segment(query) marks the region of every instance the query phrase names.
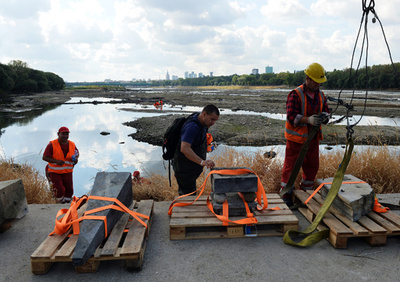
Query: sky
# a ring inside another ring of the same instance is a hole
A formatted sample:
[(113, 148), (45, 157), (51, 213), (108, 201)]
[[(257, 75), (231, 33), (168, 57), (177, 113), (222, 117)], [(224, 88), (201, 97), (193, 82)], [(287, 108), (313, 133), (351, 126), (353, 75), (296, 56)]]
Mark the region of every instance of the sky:
[[(185, 71), (209, 75), (212, 71), (214, 76), (237, 74), (250, 74), (253, 69), (259, 69), (259, 73), (264, 73), (267, 66), (272, 66), (275, 73), (302, 70), (314, 62), (318, 62), (328, 71), (350, 68), (352, 55), (362, 16), (362, 0), (220, 0), (27, 0), (0, 0), (0, 63), (7, 64), (12, 60), (20, 60), (27, 63), (30, 68), (56, 73), (68, 82), (145, 79), (166, 79), (166, 74), (184, 77)], [(400, 62), (400, 19), (398, 15), (400, 0), (376, 1), (374, 9), (382, 23), (394, 62)], [(373, 23), (371, 13), (367, 23), (368, 35), (368, 65), (389, 64), (390, 58), (379, 22)], [(361, 39), (356, 47), (354, 67), (362, 53), (361, 67), (365, 65), (366, 51), (361, 45)]]

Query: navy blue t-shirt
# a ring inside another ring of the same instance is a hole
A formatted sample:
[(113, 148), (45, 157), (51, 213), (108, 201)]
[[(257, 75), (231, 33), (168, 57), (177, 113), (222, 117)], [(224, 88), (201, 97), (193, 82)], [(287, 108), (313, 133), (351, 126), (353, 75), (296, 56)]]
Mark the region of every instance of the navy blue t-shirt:
[(198, 119), (199, 114), (195, 114), (192, 119), (194, 121), (190, 121), (186, 122), (182, 128), (181, 133), (181, 139), (182, 143), (183, 141), (191, 144), (191, 147), (196, 147), (200, 145), (205, 139), (207, 131), (206, 127), (202, 126)]

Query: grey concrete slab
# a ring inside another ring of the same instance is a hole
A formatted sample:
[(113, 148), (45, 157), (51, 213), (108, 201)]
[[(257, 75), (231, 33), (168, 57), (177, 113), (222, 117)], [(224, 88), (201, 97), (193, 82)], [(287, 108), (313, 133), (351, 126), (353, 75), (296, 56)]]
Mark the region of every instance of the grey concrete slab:
[[(107, 221), (87, 219), (81, 222), (80, 231), (72, 259), (75, 266), (81, 266), (85, 264), (88, 259), (92, 256), (105, 238), (105, 225), (106, 223), (108, 232), (111, 232), (114, 226), (124, 213), (113, 209), (106, 209), (108, 210), (101, 211), (91, 214), (93, 216), (105, 216)], [(96, 176), (91, 193), (92, 196), (98, 196), (118, 199), (120, 202), (129, 207), (133, 200), (132, 191), (132, 178), (130, 172), (99, 172)], [(89, 198), (87, 206), (87, 211), (116, 203), (108, 201), (92, 199)]]
[[(244, 192), (256, 192), (258, 189), (258, 179), (255, 174), (249, 173), (250, 174), (235, 175), (231, 175), (211, 174), (211, 189), (216, 193)], [(229, 168), (219, 167), (212, 170), (219, 170), (228, 169), (232, 170), (237, 169), (242, 169), (245, 167), (233, 168)], [(249, 168), (244, 168), (247, 169)]]
[[(355, 222), (359, 220), (363, 216), (369, 213), (373, 209), (375, 198), (375, 194), (371, 186), (367, 183), (359, 183), (364, 181), (352, 175), (346, 174), (343, 178), (343, 182), (338, 192), (337, 196), (332, 203), (335, 208), (342, 212), (346, 217)], [(323, 199), (325, 199), (329, 192), (332, 185), (330, 184), (324, 184), (320, 191)], [(331, 178), (319, 179), (315, 180), (319, 186), (323, 183), (332, 183), (334, 178), (332, 176)]]
[(25, 194), (25, 190), (21, 179), (14, 179), (16, 180), (0, 181), (0, 224), (7, 220), (11, 220), (17, 218), (21, 218), (28, 213), (28, 207)]
[[(398, 267), (400, 263), (400, 244), (398, 237), (389, 238), (385, 247), (371, 247), (361, 239), (349, 240), (347, 249), (335, 249), (325, 240), (309, 248), (298, 248), (284, 244), (281, 237), (259, 237), (228, 239), (213, 239), (169, 241), (169, 218), (167, 213), (170, 202), (155, 202), (154, 217), (144, 257), (143, 268), (138, 272), (128, 272), (123, 267), (123, 263), (118, 261), (102, 262), (97, 273), (77, 274), (71, 263), (54, 263), (47, 274), (35, 275), (31, 273), (30, 256), (52, 230), (54, 226), (55, 215), (59, 209), (67, 207), (63, 205), (29, 205), (30, 214), (12, 222), (12, 227), (0, 235), (0, 281), (132, 281), (285, 281), (289, 279), (296, 281), (398, 281)], [(303, 216), (295, 212), (299, 219), (300, 229), (306, 228), (309, 224)]]

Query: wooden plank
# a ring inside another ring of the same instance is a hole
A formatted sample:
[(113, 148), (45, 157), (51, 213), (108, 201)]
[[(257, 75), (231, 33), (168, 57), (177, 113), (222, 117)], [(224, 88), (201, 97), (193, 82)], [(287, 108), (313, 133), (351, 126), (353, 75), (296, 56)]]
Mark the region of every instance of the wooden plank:
[(71, 256), (74, 250), (78, 237), (78, 235), (71, 235), (69, 238), (56, 253), (55, 256), (55, 261), (60, 260), (62, 260)]
[(381, 213), (380, 215), (391, 222), (391, 223), (395, 224), (395, 225), (400, 227), (400, 216), (393, 212), (389, 210), (385, 213)]
[[(42, 243), (34, 252), (31, 256), (31, 259), (35, 259), (48, 258), (54, 255), (59, 246), (65, 242), (68, 238), (68, 237), (72, 232), (72, 228), (65, 233), (61, 235), (59, 235), (55, 234), (47, 237)], [(79, 208), (78, 209), (78, 217), (81, 217), (86, 210), (87, 206), (87, 202)]]
[(71, 232), (71, 230), (68, 231), (62, 235), (56, 235), (48, 236), (42, 243), (34, 252), (31, 256), (32, 260), (44, 258), (48, 258), (54, 255), (57, 250), (61, 244), (62, 245), (68, 238), (68, 236)]
[[(101, 256), (113, 256), (115, 255), (119, 245), (119, 243), (123, 235), (125, 228), (126, 225), (130, 215), (127, 213), (125, 213), (116, 224), (108, 237), (106, 242), (103, 247), (101, 252)], [(133, 201), (129, 208), (131, 211), (134, 206), (135, 206), (136, 202), (137, 201)]]
[[(368, 217), (369, 217), (387, 230), (388, 233), (390, 233), (400, 232), (400, 227), (399, 227), (395, 225), (391, 222), (382, 217), (376, 213), (372, 212), (371, 211), (368, 215)], [(387, 234), (389, 235), (391, 234)]]
[(373, 233), (386, 233), (387, 231), (387, 230), (379, 225), (369, 218), (365, 216), (362, 216), (358, 221), (360, 224)]
[[(139, 254), (145, 240), (149, 230), (151, 225), (151, 220), (141, 219), (149, 226), (145, 227), (139, 222), (135, 220), (129, 230), (124, 243), (121, 249), (120, 256), (127, 255), (131, 256), (135, 254)], [(144, 200), (140, 202), (137, 212), (148, 216), (152, 219), (154, 200)]]

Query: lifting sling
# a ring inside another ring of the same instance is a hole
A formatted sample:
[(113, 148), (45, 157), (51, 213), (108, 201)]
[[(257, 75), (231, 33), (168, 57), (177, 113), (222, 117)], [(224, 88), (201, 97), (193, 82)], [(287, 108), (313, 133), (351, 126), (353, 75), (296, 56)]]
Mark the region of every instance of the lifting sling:
[[(256, 195), (258, 204), (257, 209), (260, 210), (264, 210), (268, 208), (268, 203), (265, 191), (261, 182), (257, 174), (249, 169), (224, 169), (222, 170), (211, 170), (207, 176), (204, 182), (200, 188), (193, 192), (185, 195), (180, 196), (172, 202), (169, 208), (168, 215), (171, 215), (174, 207), (180, 207), (192, 205), (193, 203), (197, 201), (204, 191), (206, 183), (209, 177), (213, 174), (229, 175), (254, 174), (258, 177), (258, 185)], [(248, 206), (240, 192), (238, 196), (240, 196), (244, 202), (246, 210), (246, 218), (238, 220), (233, 221), (229, 219), (228, 208), (228, 203), (226, 199), (223, 205), (223, 214), (219, 215), (215, 214), (212, 205), (209, 200), (209, 195), (207, 201), (207, 205), (210, 210), (218, 219), (222, 221), (224, 226), (228, 225), (229, 223), (240, 224), (253, 224), (257, 223), (257, 220), (251, 212)], [(200, 191), (194, 201), (190, 202), (176, 202), (178, 199), (195, 194), (198, 191)], [(278, 210), (279, 207), (269, 209), (272, 210)]]
[[(86, 219), (97, 220), (103, 220), (105, 224), (105, 238), (108, 235), (106, 217), (104, 216), (96, 216), (91, 214), (108, 209), (114, 209), (119, 211), (128, 213), (134, 218), (147, 228), (147, 224), (139, 218), (149, 219), (148, 215), (144, 215), (131, 210), (125, 206), (122, 202), (115, 198), (96, 196), (93, 195), (89, 197), (85, 195), (80, 198), (74, 197), (72, 201), (69, 209), (62, 209), (57, 213), (55, 223), (55, 227), (53, 232), (48, 235), (56, 234), (61, 235), (68, 231), (72, 226), (74, 235), (78, 235), (80, 231), (79, 222)], [(104, 206), (91, 210), (87, 210), (83, 216), (79, 217), (78, 214), (78, 210), (88, 199), (107, 201), (117, 203)]]

